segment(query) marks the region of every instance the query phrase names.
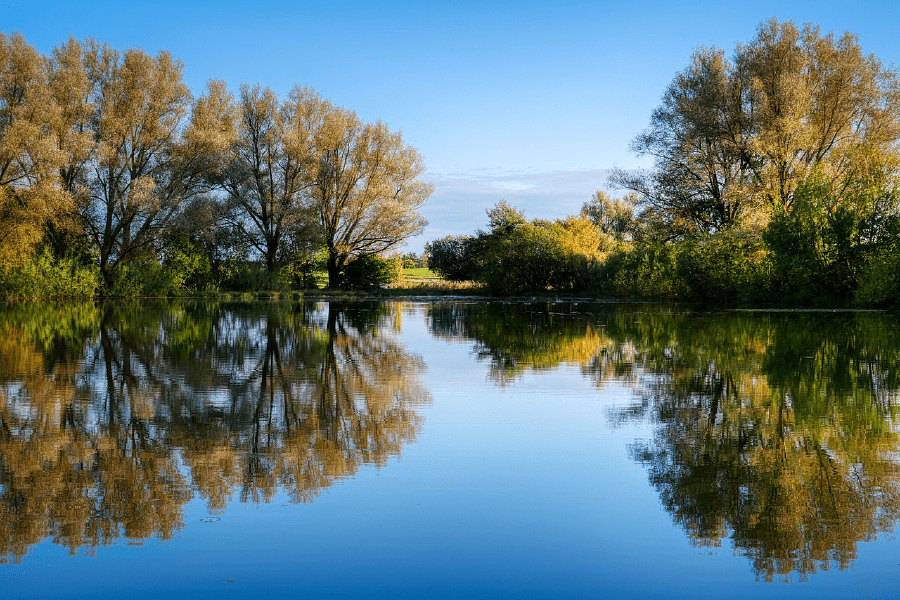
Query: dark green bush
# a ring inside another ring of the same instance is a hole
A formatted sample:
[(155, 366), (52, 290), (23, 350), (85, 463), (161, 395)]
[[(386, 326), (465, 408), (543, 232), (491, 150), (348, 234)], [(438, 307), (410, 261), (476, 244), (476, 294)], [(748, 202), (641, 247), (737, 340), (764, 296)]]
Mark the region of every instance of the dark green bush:
[(427, 267), (445, 279), (452, 281), (464, 281), (477, 279), (479, 265), (478, 265), (480, 242), (478, 237), (462, 235), (458, 236), (450, 236), (427, 243), (425, 249), (427, 256)]
[(765, 302), (769, 300), (768, 285), (771, 268), (765, 244), (758, 232), (733, 228), (705, 238), (682, 241), (676, 245), (678, 275), (690, 296), (702, 301), (723, 303), (744, 302)]
[(502, 294), (538, 293), (550, 290), (573, 291), (581, 287), (577, 269), (587, 260), (574, 254), (566, 243), (566, 232), (560, 225), (549, 223), (531, 224), (525, 223), (492, 234), (484, 244), (478, 279), (486, 284), (492, 293)]
[(828, 179), (817, 178), (807, 181), (799, 187), (788, 210), (777, 211), (763, 236), (771, 254), (773, 287), (782, 298), (801, 303), (842, 302), (856, 300), (871, 302), (885, 302), (890, 291), (896, 288), (896, 254), (900, 244), (900, 217), (897, 213), (896, 192), (879, 180), (872, 183), (862, 180), (836, 192)]
[(689, 293), (684, 279), (678, 276), (677, 249), (673, 244), (657, 244), (643, 244), (627, 247), (610, 255), (600, 268), (600, 285), (597, 291), (602, 294), (618, 297), (674, 298), (684, 297)]
[(401, 260), (384, 258), (377, 255), (370, 255), (354, 259), (345, 268), (340, 286), (347, 289), (373, 289), (398, 281), (402, 268)]

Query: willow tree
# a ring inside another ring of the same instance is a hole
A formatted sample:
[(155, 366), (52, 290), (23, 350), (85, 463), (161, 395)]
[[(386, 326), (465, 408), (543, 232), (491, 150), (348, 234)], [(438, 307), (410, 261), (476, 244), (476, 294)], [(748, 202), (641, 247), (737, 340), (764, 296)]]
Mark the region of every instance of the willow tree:
[(273, 89), (243, 84), (237, 106), (237, 133), (223, 178), (223, 184), (228, 196), (230, 221), (241, 238), (263, 256), (268, 272), (273, 272), (291, 258), (297, 242), (313, 236), (313, 229), (304, 194), (310, 184), (312, 168), (312, 128), (321, 122), (321, 114), (331, 106), (312, 90), (295, 87), (286, 101), (280, 102)]
[(738, 46), (730, 60), (720, 48), (702, 48), (694, 53), (687, 68), (676, 76), (665, 92), (660, 106), (653, 113), (649, 128), (633, 140), (632, 148), (637, 154), (654, 157), (654, 168), (645, 172), (616, 171), (611, 178), (613, 185), (639, 193), (646, 205), (665, 215), (670, 222), (688, 224), (683, 228), (714, 232), (779, 208), (789, 209), (798, 186), (811, 177), (825, 173), (837, 189), (851, 184), (859, 175), (860, 155), (888, 155), (896, 150), (900, 134), (900, 89), (897, 69), (884, 67), (874, 55), (864, 55), (854, 34), (824, 35), (812, 24), (798, 29), (792, 22), (780, 23), (774, 19), (761, 24), (753, 41)]
[(365, 123), (352, 111), (332, 107), (324, 115), (314, 134), (313, 145), (316, 164), (308, 194), (310, 206), (318, 218), (324, 245), (327, 251), (327, 268), (330, 286), (339, 285), (345, 267), (351, 259), (383, 253), (422, 231), (427, 221), (418, 211), (433, 191), (433, 185), (420, 179), (425, 170), (422, 157), (416, 149), (404, 143), (400, 132), (391, 132), (383, 122)]
[(223, 102), (224, 86), (212, 81), (206, 94), (195, 103), (183, 79), (183, 64), (165, 51), (151, 56), (136, 48), (121, 52), (91, 39), (83, 43), (71, 40), (53, 53), (53, 78), (57, 109), (67, 116), (60, 120), (59, 147), (65, 158), (60, 170), (63, 185), (78, 197), (78, 211), (82, 227), (98, 251), (100, 272), (109, 286), (119, 265), (140, 253), (156, 250), (168, 228), (179, 216), (188, 201), (210, 188), (207, 175), (212, 164), (211, 154), (228, 141), (227, 102)]
[(72, 198), (59, 184), (57, 170), (63, 158), (59, 151), (57, 126), (60, 112), (54, 103), (48, 80), (49, 73), (46, 59), (18, 34), (8, 36), (0, 32), (0, 265), (13, 266), (26, 257), (42, 239), (45, 226), (59, 227), (72, 209)]

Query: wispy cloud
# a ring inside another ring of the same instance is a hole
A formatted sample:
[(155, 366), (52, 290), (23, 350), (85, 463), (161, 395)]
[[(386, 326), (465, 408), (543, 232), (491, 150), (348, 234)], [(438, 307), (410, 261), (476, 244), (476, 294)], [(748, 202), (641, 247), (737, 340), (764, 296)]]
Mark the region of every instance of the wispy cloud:
[(524, 212), (528, 218), (557, 218), (578, 213), (583, 203), (588, 201), (596, 190), (605, 188), (609, 169), (569, 171), (513, 171), (484, 169), (457, 173), (429, 173), (425, 176), (435, 184), (435, 191), (422, 212), (430, 222), (424, 233), (410, 240), (406, 247), (420, 253), (426, 242), (453, 234), (470, 234), (487, 225), (486, 211), (502, 199)]

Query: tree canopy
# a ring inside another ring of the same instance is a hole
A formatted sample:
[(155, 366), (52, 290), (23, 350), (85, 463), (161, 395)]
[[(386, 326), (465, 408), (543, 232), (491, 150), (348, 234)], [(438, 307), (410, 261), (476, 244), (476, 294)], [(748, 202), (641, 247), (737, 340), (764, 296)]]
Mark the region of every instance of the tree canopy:
[(342, 271), (351, 257), (363, 257), (383, 252), (396, 246), (408, 238), (421, 232), (427, 222), (418, 211), (433, 191), (433, 185), (419, 179), (425, 169), (422, 157), (416, 149), (404, 143), (400, 132), (391, 132), (383, 122), (364, 123), (354, 112), (333, 107), (324, 117), (314, 139), (316, 167), (310, 190), (311, 207), (318, 218), (327, 254), (327, 268), (330, 286), (339, 284)]
[(864, 53), (854, 34), (822, 34), (817, 26), (771, 20), (761, 24), (753, 41), (738, 45), (730, 59), (719, 48), (701, 48), (694, 53), (689, 64), (669, 85), (646, 130), (633, 140), (632, 149), (639, 155), (654, 157), (653, 170), (636, 172), (617, 170), (610, 179), (614, 185), (639, 193), (644, 203), (664, 215), (669, 224), (684, 233), (695, 230), (713, 232), (763, 217), (773, 209), (790, 207), (798, 186), (811, 177), (825, 174), (835, 189), (843, 189), (863, 174), (869, 157), (877, 156), (886, 161), (896, 153), (900, 136), (900, 82), (896, 68), (883, 66), (874, 55)]
[[(156, 269), (188, 247), (208, 254), (203, 261), (220, 266), (222, 255), (241, 256), (246, 263), (258, 260), (269, 274), (325, 250), (330, 283), (336, 286), (350, 261), (384, 253), (421, 231), (426, 221), (418, 211), (433, 190), (421, 177), (425, 170), (422, 155), (382, 122), (364, 122), (352, 111), (334, 105), (309, 88), (296, 86), (284, 101), (264, 85), (242, 85), (237, 100), (222, 81), (211, 80), (203, 93), (195, 99), (183, 79), (183, 64), (165, 50), (152, 55), (133, 47), (122, 52), (98, 41), (69, 39), (44, 57), (17, 34), (0, 34), (0, 280), (0, 288), (8, 284), (13, 270), (43, 269), (32, 257), (50, 248), (53, 261), (74, 256), (82, 264), (95, 264), (108, 294), (141, 288), (128, 279)], [(224, 244), (235, 248), (233, 252), (216, 247)]]

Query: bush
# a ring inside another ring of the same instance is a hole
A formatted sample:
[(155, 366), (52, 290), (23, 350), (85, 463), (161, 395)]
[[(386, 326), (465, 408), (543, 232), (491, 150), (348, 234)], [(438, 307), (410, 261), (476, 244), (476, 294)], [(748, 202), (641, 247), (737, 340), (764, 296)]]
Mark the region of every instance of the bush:
[(873, 304), (896, 306), (900, 303), (900, 248), (892, 247), (879, 254), (869, 258), (863, 266), (855, 295), (855, 301)]
[(764, 233), (764, 240), (770, 251), (772, 268), (772, 286), (779, 297), (791, 301), (806, 304), (822, 297), (831, 295), (830, 282), (826, 276), (826, 266), (819, 248), (822, 237), (819, 231), (820, 221), (815, 214), (809, 214), (808, 207), (799, 206), (791, 213), (781, 210), (776, 213)]
[(483, 235), (480, 242), (481, 258), (478, 265), (477, 279), (485, 283), (493, 293), (508, 294), (554, 291), (573, 292), (585, 289), (595, 269), (599, 241), (590, 234), (599, 233), (594, 226), (585, 220), (591, 229), (587, 232), (575, 226), (569, 221), (537, 221), (530, 223), (521, 223), (494, 230), (491, 234)]
[(476, 279), (478, 274), (478, 259), (479, 237), (462, 236), (449, 236), (426, 244), (425, 251), (427, 255), (427, 267), (448, 281), (464, 281)]
[(174, 295), (182, 293), (217, 291), (218, 286), (214, 276), (210, 257), (203, 244), (198, 240), (185, 237), (180, 237), (171, 241), (165, 252), (165, 257), (162, 262), (171, 277), (169, 294)]
[(771, 297), (768, 293), (771, 265), (766, 247), (759, 232), (732, 228), (703, 239), (680, 242), (676, 247), (678, 275), (691, 296), (703, 301), (720, 302), (746, 302), (765, 301)]
[(29, 257), (18, 266), (13, 268), (0, 268), (0, 295), (12, 297), (92, 297), (97, 293), (100, 283), (99, 270), (94, 264), (86, 264), (72, 257), (55, 258), (49, 248), (44, 248)]
[(209, 257), (201, 242), (182, 237), (170, 241), (164, 251), (161, 260), (152, 254), (145, 254), (120, 263), (113, 272), (111, 284), (106, 291), (107, 295), (122, 297), (153, 296), (178, 296), (219, 290), (214, 278)]
[(773, 280), (779, 295), (797, 302), (847, 301), (861, 298), (873, 299), (882, 297), (890, 286), (886, 287), (872, 277), (894, 278), (888, 266), (893, 262), (892, 255), (900, 240), (900, 218), (896, 213), (896, 192), (880, 181), (854, 180), (844, 189), (835, 190), (832, 182), (824, 178), (813, 178), (799, 185), (789, 210), (782, 209), (776, 212), (763, 237), (772, 254)]
[(688, 296), (689, 290), (683, 278), (678, 276), (678, 253), (674, 244), (652, 243), (622, 248), (609, 256), (600, 269), (598, 292), (618, 297), (675, 298)]
[(402, 259), (386, 258), (376, 255), (369, 255), (354, 259), (345, 268), (341, 282), (341, 287), (349, 289), (369, 289), (381, 287), (399, 280), (402, 272)]
[(288, 291), (291, 287), (292, 281), (296, 279), (296, 273), (288, 269), (284, 269), (271, 273), (266, 270), (265, 265), (258, 262), (246, 261), (235, 261), (222, 270), (227, 274), (219, 286), (222, 288), (231, 291), (249, 292), (268, 291)]

